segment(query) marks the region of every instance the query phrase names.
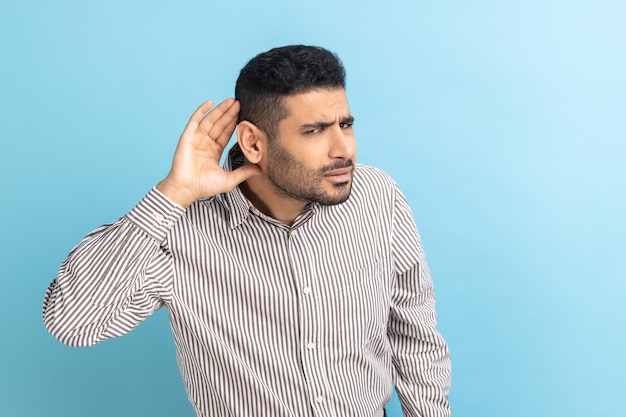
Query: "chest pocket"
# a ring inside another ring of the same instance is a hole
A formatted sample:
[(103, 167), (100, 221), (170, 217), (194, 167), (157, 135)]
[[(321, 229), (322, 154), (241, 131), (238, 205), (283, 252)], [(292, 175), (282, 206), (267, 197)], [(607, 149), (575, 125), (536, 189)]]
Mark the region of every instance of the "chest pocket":
[(332, 281), (335, 285), (328, 307), (324, 312), (328, 326), (325, 336), (330, 344), (340, 347), (359, 347), (378, 339), (386, 337), (387, 318), (389, 310), (391, 281), (387, 259), (381, 258), (363, 268), (338, 274)]

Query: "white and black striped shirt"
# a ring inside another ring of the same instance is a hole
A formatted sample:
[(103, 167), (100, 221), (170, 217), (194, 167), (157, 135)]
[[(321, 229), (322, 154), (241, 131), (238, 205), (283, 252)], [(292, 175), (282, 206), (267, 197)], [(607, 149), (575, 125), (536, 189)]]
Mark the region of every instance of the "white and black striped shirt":
[(290, 227), (257, 211), (239, 190), (197, 201), (185, 211), (154, 189), (124, 217), (89, 234), (70, 254), (47, 291), (44, 303), (44, 320), (49, 331), (62, 342), (74, 346), (91, 345), (126, 333), (162, 306), (168, 309), (180, 367), (187, 393), (198, 416), (355, 417), (381, 416), (395, 382), (406, 417), (449, 416), (450, 363), (447, 346), (437, 330), (432, 282), (409, 206), (393, 181), (379, 169), (357, 165), (350, 199), (334, 207), (310, 203)]

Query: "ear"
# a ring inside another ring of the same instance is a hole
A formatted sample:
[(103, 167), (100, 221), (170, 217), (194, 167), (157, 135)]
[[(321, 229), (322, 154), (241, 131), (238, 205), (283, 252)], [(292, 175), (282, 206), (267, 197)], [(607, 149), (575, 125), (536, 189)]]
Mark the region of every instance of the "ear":
[(239, 123), (237, 130), (237, 137), (238, 143), (243, 153), (248, 161), (253, 164), (258, 164), (263, 158), (265, 154), (267, 139), (267, 135), (252, 123), (244, 120)]

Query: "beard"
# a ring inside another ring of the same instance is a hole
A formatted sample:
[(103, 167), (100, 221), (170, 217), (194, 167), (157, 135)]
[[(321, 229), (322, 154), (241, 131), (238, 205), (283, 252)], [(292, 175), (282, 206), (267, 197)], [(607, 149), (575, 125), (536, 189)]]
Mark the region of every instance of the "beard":
[(341, 161), (318, 169), (310, 169), (292, 155), (283, 147), (270, 141), (268, 147), (268, 162), (266, 176), (278, 192), (288, 197), (305, 202), (315, 202), (324, 205), (334, 205), (342, 203), (347, 200), (350, 195), (352, 184), (352, 180), (340, 183), (330, 183), (330, 187), (324, 188), (324, 174), (333, 170), (355, 166), (352, 160)]

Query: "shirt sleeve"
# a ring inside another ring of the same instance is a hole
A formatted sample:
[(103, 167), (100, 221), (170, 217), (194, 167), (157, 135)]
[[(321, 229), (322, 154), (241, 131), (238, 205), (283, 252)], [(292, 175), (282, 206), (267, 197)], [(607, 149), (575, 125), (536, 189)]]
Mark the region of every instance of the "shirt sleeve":
[(395, 273), (395, 285), (392, 297), (388, 334), (393, 352), (393, 360), (396, 371), (396, 387), (405, 417), (448, 417), (451, 413), (448, 398), (450, 388), (451, 366), (447, 344), (436, 328), (435, 300), (432, 282), (420, 238), (409, 207), (404, 197), (396, 186), (396, 194), (393, 221), (392, 248)]
[(112, 224), (103, 226), (86, 236), (71, 252), (60, 268), (57, 276), (49, 286), (44, 297), (43, 318), (48, 331), (63, 343), (73, 346), (89, 346), (110, 338), (123, 335), (135, 327), (170, 299), (173, 275), (171, 257), (164, 244), (168, 231), (183, 214), (185, 210), (169, 200), (154, 188), (128, 214)]

